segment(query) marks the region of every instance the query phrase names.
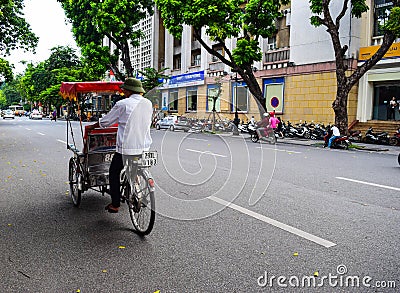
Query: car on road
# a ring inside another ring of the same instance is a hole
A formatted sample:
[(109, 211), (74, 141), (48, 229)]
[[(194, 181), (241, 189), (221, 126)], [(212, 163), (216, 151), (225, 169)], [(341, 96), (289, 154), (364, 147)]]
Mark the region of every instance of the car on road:
[(178, 119), (178, 117), (174, 115), (171, 115), (157, 121), (155, 126), (157, 130), (164, 129), (170, 129), (171, 125), (174, 125), (175, 123)]
[(171, 125), (169, 129), (172, 131), (179, 130), (184, 130), (182, 131), (187, 132), (191, 129), (192, 123), (188, 118), (184, 117), (179, 117), (174, 124)]
[(43, 114), (40, 112), (38, 111), (40, 110), (33, 110), (30, 115), (29, 118), (32, 119), (37, 119), (41, 120), (43, 118)]
[(3, 119), (7, 119), (7, 118), (11, 119), (15, 119), (15, 115), (13, 111), (9, 109), (7, 110), (5, 110), (3, 115)]

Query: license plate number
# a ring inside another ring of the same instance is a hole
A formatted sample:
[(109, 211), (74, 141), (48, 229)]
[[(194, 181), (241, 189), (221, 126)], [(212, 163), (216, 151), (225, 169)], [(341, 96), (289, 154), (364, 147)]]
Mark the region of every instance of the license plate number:
[(155, 166), (157, 163), (158, 155), (156, 151), (146, 151), (142, 153), (142, 163), (141, 161), (142, 166), (148, 167)]

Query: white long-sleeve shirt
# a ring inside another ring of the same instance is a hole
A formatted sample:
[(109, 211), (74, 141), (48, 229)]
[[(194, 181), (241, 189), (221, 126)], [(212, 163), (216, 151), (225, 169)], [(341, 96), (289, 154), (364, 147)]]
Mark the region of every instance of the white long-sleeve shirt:
[(152, 103), (147, 99), (137, 94), (133, 94), (128, 98), (118, 101), (110, 111), (110, 112), (98, 121), (101, 128), (108, 127), (118, 122), (118, 127), (116, 145), (116, 152), (125, 155), (140, 155), (143, 151), (147, 151), (150, 148), (152, 141), (150, 134), (150, 130), (152, 115)]

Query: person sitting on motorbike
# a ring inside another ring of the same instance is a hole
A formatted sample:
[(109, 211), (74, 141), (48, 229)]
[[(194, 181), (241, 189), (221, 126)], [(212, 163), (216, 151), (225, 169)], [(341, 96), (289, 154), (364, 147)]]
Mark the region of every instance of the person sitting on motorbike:
[(335, 139), (340, 138), (340, 132), (337, 126), (335, 125), (334, 124), (331, 128), (332, 134), (330, 138), (329, 137), (328, 148), (331, 148), (332, 144)]
[(265, 137), (267, 137), (270, 129), (269, 122), (270, 115), (267, 112), (263, 114), (263, 118), (261, 121), (257, 122), (257, 133), (260, 138)]

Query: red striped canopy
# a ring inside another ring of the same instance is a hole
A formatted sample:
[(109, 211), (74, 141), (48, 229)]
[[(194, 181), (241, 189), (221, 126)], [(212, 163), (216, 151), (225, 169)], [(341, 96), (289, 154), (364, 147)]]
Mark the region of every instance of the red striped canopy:
[(99, 81), (92, 82), (62, 82), (60, 89), (60, 94), (64, 99), (75, 100), (77, 99), (77, 93), (89, 93), (91, 92), (99, 94), (106, 93), (112, 93), (121, 92), (120, 85), (124, 84), (120, 81), (107, 82)]

